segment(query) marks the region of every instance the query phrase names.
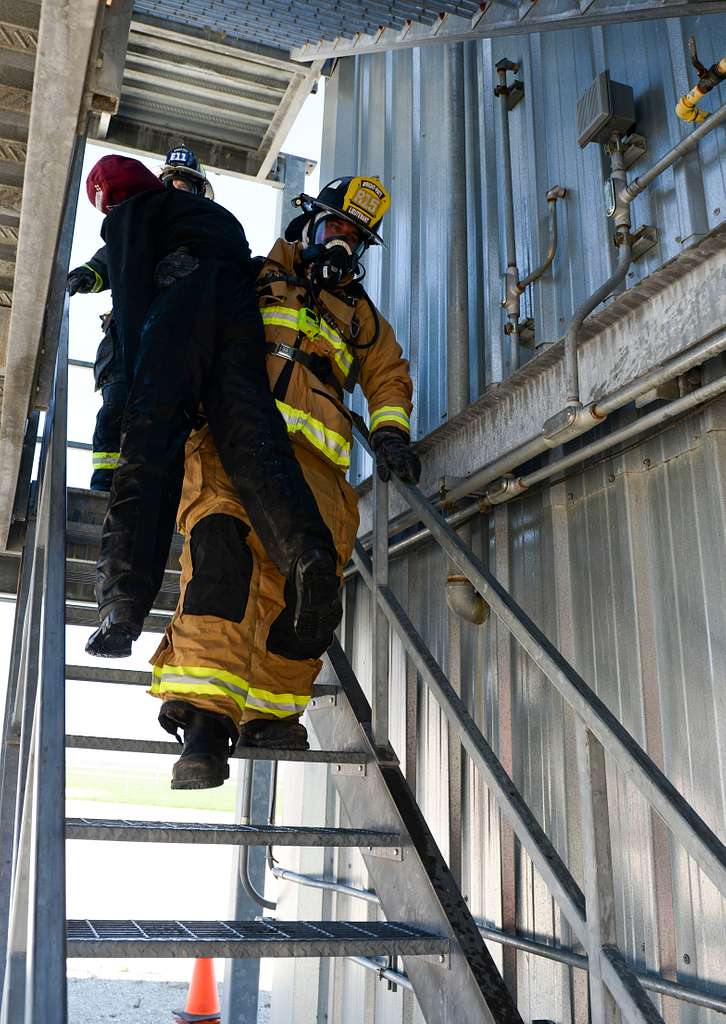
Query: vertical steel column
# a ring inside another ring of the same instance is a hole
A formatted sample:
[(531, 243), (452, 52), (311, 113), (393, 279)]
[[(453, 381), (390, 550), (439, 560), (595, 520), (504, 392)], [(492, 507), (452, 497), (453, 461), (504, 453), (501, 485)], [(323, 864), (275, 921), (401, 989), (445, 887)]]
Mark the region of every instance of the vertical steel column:
[(469, 388), (468, 237), (466, 174), (466, 146), (464, 120), (464, 101), (463, 44), (450, 44), (445, 47), (444, 60), (445, 133), (446, 144), (449, 232), (447, 270), (447, 412), (449, 420), (469, 404)]
[(288, 154), (280, 154), (277, 159), (283, 170), (283, 188), (278, 191), (278, 197), (276, 207), (276, 237), (280, 237), (292, 218), (299, 213), (291, 204), (292, 199), (305, 191), (305, 178), (308, 159)]
[[(508, 98), (508, 89), (506, 84), (507, 70), (517, 70), (517, 66), (506, 60), (497, 63), (497, 73), (499, 80), (499, 86), (495, 93), (499, 98), (498, 106), (500, 131), (502, 143), (503, 198), (505, 247), (507, 264), (505, 286), (507, 296), (516, 289), (518, 279), (514, 209)], [(508, 313), (508, 321), (510, 345), (510, 375), (518, 368), (520, 355), (519, 348), (518, 314), (512, 315)]]
[(389, 629), (386, 617), (379, 607), (377, 596), (379, 586), (388, 586), (388, 484), (380, 480), (374, 466), (373, 473), (373, 493), (374, 513), (373, 536), (373, 566), (374, 588), (371, 607), (372, 675), (372, 723), (373, 743), (380, 749), (387, 747), (389, 735), (389, 710), (388, 703), (389, 673)]
[(592, 1024), (617, 1024), (622, 1019), (616, 1003), (603, 981), (601, 970), (601, 950), (604, 945), (616, 946), (615, 903), (604, 748), (581, 721), (576, 725), (579, 782), (580, 786), (585, 898), (590, 947), (588, 951), (590, 1017)]
[[(222, 1019), (237, 1024), (256, 1024), (258, 1016), (259, 990), (259, 959), (244, 958), (226, 960), (221, 1003)], [(253, 822), (267, 821), (271, 785), (272, 763), (268, 761), (241, 762), (238, 774), (235, 820), (239, 822), (244, 795), (244, 772), (254, 768), (250, 817)], [(263, 911), (245, 892), (239, 881), (240, 856), (243, 850), (240, 846), (235, 853), (230, 912), (235, 920), (253, 920)], [(264, 894), (265, 874), (265, 847), (254, 847), (247, 850), (249, 878), (256, 891)]]

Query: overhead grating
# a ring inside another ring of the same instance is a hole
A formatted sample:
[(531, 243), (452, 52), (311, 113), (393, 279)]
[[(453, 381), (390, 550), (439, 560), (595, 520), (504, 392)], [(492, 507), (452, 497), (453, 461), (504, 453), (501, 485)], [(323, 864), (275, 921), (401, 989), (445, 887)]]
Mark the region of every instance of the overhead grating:
[(137, 18), (137, 4), (131, 24), (117, 112), (96, 114), (89, 134), (100, 142), (158, 156), (182, 142), (192, 146), (206, 166), (260, 180), (275, 179), (275, 161), (285, 137), (307, 96), (315, 88), (322, 62), (303, 64), (290, 60), (287, 50), (211, 29), (225, 22), (217, 3), (217, 15), (201, 26), (183, 15), (185, 4), (141, 4), (141, 15), (148, 10), (161, 16), (153, 19)]
[(461, 0), (457, 2), (415, 2), (411, 0), (376, 0), (360, 3), (353, 0), (268, 0), (264, 2), (226, 0), (136, 0), (134, 7), (135, 14), (173, 20), (201, 31), (218, 40), (251, 41), (289, 51), (302, 44), (362, 33), (375, 33), (382, 28), (404, 29), (412, 22), (433, 26), (444, 15), (471, 18), (479, 12), (481, 4), (475, 0)]

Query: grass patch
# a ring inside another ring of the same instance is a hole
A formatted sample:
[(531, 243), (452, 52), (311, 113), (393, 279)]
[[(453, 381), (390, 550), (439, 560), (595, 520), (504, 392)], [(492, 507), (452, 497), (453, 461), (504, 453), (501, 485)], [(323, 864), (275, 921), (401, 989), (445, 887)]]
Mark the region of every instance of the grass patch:
[(168, 776), (141, 770), (115, 769), (104, 766), (102, 770), (68, 765), (66, 775), (66, 799), (72, 800), (165, 807), (179, 807), (221, 811), (235, 811), (235, 787), (229, 784), (210, 790), (189, 790), (171, 791)]

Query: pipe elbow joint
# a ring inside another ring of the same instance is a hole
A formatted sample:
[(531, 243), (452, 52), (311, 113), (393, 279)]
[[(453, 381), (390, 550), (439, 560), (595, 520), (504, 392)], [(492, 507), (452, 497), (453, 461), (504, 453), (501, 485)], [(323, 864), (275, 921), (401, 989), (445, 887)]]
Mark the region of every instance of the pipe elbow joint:
[(475, 589), (466, 576), (457, 574), (450, 574), (446, 581), (446, 597), (447, 605), (452, 612), (461, 618), (475, 625), (482, 625), (490, 615), (490, 607), (484, 599)]
[(567, 195), (567, 191), (564, 187), (558, 186), (554, 186), (548, 190), (546, 194), (546, 199), (550, 202), (555, 202), (559, 199), (564, 199)]
[(705, 111), (699, 110), (693, 102), (689, 100), (688, 95), (684, 95), (679, 100), (675, 108), (676, 115), (682, 120), (686, 122), (699, 124), (704, 122), (709, 115)]

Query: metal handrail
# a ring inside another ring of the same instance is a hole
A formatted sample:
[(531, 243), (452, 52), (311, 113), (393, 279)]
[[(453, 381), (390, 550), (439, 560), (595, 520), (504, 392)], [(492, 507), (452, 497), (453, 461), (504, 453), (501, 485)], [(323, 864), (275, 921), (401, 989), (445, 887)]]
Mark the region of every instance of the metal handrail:
[[(588, 953), (595, 1020), (605, 1016), (607, 1000), (613, 998), (628, 1018), (642, 1023), (662, 1020), (615, 944), (610, 850), (600, 850), (602, 836), (607, 834), (607, 799), (604, 775), (604, 753), (609, 754), (720, 890), (726, 893), (726, 848), (613, 714), (498, 581), (432, 507), (418, 489), (392, 477), (393, 484), (437, 542), (489, 604), (494, 613), (571, 706), (580, 723), (579, 757), (583, 782), (583, 827), (594, 857), (585, 866), (587, 901), (470, 715), (388, 586), (377, 584), (369, 557), (359, 543), (353, 557), (377, 604), (401, 638), (408, 655), (437, 698), (446, 717), (498, 799), (500, 809), (514, 829)], [(371, 454), (365, 430), (356, 423), (355, 436)], [(384, 516), (376, 509), (376, 524), (388, 516)], [(374, 535), (374, 550), (381, 539)]]
[[(48, 338), (59, 332), (53, 397), (45, 425), (39, 469), (37, 516), (28, 533), (24, 558), (28, 558), (29, 583), (26, 595), (25, 622), (16, 673), (9, 690), (20, 729), (17, 775), (15, 837), (2, 837), (12, 842), (14, 851), (7, 933), (8, 941), (0, 1015), (1, 1024), (42, 1021), (46, 1024), (66, 1024), (65, 910), (65, 839), (64, 816), (65, 755), (65, 603), (66, 445), (68, 366), (68, 300), (66, 295), (58, 322), (45, 325)], [(12, 738), (6, 730), (4, 743)]]

